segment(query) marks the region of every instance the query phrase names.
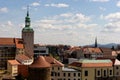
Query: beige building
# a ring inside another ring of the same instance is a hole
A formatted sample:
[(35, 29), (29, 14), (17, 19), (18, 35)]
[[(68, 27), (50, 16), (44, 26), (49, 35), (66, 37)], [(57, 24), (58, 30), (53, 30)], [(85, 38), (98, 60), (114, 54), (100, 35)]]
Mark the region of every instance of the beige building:
[(18, 66), (20, 63), (18, 61), (14, 60), (8, 60), (7, 66), (7, 70), (10, 74), (12, 76), (17, 76), (18, 74)]
[(74, 62), (70, 64), (70, 67), (81, 70), (81, 79), (84, 80), (111, 80), (113, 77), (113, 72), (112, 61), (110, 60), (81, 60), (78, 62)]

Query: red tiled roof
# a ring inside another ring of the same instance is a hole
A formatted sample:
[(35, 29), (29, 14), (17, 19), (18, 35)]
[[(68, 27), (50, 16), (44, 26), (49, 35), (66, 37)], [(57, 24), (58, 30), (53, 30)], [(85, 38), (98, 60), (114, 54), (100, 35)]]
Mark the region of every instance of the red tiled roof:
[(82, 65), (83, 64), (78, 62), (74, 62), (68, 65), (70, 66), (81, 67)]
[(63, 64), (55, 59), (55, 58), (48, 56), (46, 56), (44, 57), (47, 62), (51, 64), (51, 66), (60, 66), (61, 67), (65, 65)]
[(29, 60), (30, 58), (23, 54), (18, 54), (17, 53), (16, 58), (18, 61)]
[(112, 50), (109, 48), (100, 48), (103, 53), (108, 55), (112, 55)]
[(83, 49), (84, 53), (85, 54), (89, 54), (96, 53), (97, 54), (102, 53), (101, 49), (99, 48), (85, 48)]
[(69, 66), (80, 67), (107, 67), (112, 66), (112, 62), (106, 63), (84, 63), (78, 62), (74, 62), (70, 64), (69, 65)]
[(15, 43), (14, 38), (0, 38), (0, 45), (15, 45)]
[(83, 63), (81, 67), (107, 67), (112, 66), (112, 63)]
[(101, 53), (101, 50), (98, 48), (88, 48), (89, 52), (90, 52), (93, 53), (91, 52), (97, 53)]
[(9, 63), (12, 65), (19, 65), (20, 63), (16, 60), (8, 60), (8, 64)]
[(50, 65), (45, 59), (43, 56), (39, 56), (30, 66), (30, 68), (45, 68), (50, 67)]

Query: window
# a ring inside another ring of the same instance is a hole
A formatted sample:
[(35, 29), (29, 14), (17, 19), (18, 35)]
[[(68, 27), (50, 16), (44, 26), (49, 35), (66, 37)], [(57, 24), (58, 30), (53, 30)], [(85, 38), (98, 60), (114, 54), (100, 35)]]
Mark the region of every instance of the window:
[(80, 76), (80, 73), (78, 73), (78, 76)]
[(119, 69), (118, 65), (117, 67), (116, 65), (116, 69)]
[(54, 76), (54, 72), (51, 72), (51, 76)]
[(52, 67), (52, 70), (54, 70), (54, 67)]
[(112, 70), (110, 70), (110, 75), (112, 75)]
[(64, 78), (66, 75), (64, 72), (63, 74)]
[(76, 75), (76, 73), (74, 73), (74, 78)]
[(70, 73), (68, 73), (68, 77), (70, 77)]
[(119, 72), (117, 72), (116, 75), (119, 75)]
[(46, 51), (44, 50), (42, 50), (38, 52), (42, 53), (46, 53)]
[(85, 71), (85, 74), (83, 75), (88, 76), (88, 71)]
[(57, 75), (56, 71), (55, 73), (54, 73), (56, 77)]
[(39, 50), (34, 50), (34, 53), (39, 53)]
[(104, 76), (106, 76), (106, 70), (104, 70)]
[(58, 76), (60, 76), (60, 73), (58, 73)]
[(60, 70), (59, 66), (58, 69), (59, 70)]
[(100, 71), (97, 71), (97, 75), (99, 76), (100, 75)]

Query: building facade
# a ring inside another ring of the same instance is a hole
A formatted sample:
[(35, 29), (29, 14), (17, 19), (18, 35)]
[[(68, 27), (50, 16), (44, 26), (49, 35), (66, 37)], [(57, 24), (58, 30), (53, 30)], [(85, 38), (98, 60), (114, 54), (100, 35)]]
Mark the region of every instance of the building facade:
[(49, 55), (49, 50), (46, 46), (38, 45), (40, 44), (35, 44), (34, 47), (34, 58), (39, 57), (41, 55), (45, 56)]
[(18, 66), (20, 63), (18, 61), (14, 60), (8, 60), (7, 66), (7, 70), (10, 74), (10, 76), (14, 76), (14, 77), (18, 75)]
[(113, 74), (114, 76), (113, 71), (112, 61), (110, 60), (79, 60), (81, 61), (71, 63), (70, 66), (71, 67), (77, 69), (79, 69), (81, 72), (81, 79), (84, 80), (113, 80)]
[(15, 45), (14, 38), (0, 38), (0, 69), (6, 69), (7, 67), (7, 60), (11, 60), (15, 59), (15, 54), (16, 56), (15, 52), (16, 54), (16, 49)]

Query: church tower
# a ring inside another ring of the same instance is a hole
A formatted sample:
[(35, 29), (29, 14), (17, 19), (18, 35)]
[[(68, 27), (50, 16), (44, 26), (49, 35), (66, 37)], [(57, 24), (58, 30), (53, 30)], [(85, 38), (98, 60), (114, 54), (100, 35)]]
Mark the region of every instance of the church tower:
[(97, 40), (97, 36), (95, 39), (95, 46), (93, 47), (97, 48), (98, 47)]
[(22, 30), (22, 37), (25, 51), (25, 55), (30, 56), (28, 57), (33, 57), (34, 53), (33, 51), (34, 45), (34, 31), (30, 26), (30, 21), (31, 23), (29, 15), (29, 10), (27, 7), (27, 14), (25, 18), (25, 26)]

